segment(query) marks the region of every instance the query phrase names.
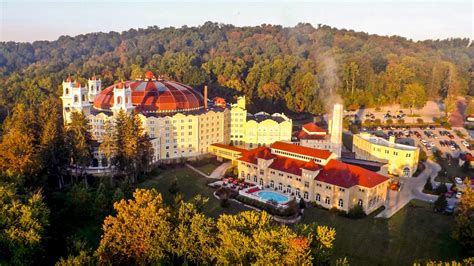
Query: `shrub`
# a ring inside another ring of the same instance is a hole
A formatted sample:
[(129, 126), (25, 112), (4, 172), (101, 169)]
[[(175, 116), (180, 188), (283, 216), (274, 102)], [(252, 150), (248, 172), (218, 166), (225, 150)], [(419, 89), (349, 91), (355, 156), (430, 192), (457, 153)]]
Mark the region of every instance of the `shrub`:
[(416, 120), (418, 124), (423, 124), (424, 122), (424, 120), (420, 118), (416, 118), (418, 119)]
[(363, 121), (363, 125), (367, 127), (371, 126), (372, 125), (372, 121), (368, 119), (367, 119)]
[(351, 128), (351, 132), (354, 134), (358, 134), (360, 132), (358, 126), (354, 125), (352, 125)]
[(221, 207), (224, 208), (225, 208), (229, 207), (230, 203), (229, 205), (228, 198), (220, 198), (219, 202)]
[(441, 194), (434, 203), (434, 209), (437, 211), (442, 211), (446, 208), (448, 203), (447, 202), (445, 194)]
[(405, 120), (404, 119), (400, 119), (396, 122), (401, 125), (405, 124)]
[(436, 189), (436, 193), (439, 195), (446, 193), (448, 190), (448, 189), (445, 183), (441, 183)]
[(432, 182), (431, 184), (431, 179), (429, 176), (424, 186), (424, 191), (431, 192), (433, 189)]
[(393, 120), (391, 119), (387, 119), (386, 122), (386, 124), (391, 125), (393, 124)]
[(355, 207), (350, 208), (346, 216), (349, 218), (362, 218), (366, 216), (365, 212), (364, 212), (362, 207), (358, 205), (353, 206)]
[(422, 149), (420, 149), (419, 156), (419, 160), (422, 161), (426, 161), (428, 158), (426, 152)]
[(378, 118), (374, 120), (374, 124), (377, 125), (381, 125), (382, 121), (381, 123), (381, 119)]

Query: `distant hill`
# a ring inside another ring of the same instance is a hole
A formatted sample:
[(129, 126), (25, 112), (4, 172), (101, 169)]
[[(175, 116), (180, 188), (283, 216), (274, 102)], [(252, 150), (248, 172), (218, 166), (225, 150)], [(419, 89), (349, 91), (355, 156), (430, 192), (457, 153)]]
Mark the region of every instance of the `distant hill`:
[(39, 41), (31, 43), (0, 42), (0, 104), (4, 111), (11, 109), (17, 101), (34, 104), (46, 98), (59, 96), (61, 83), (69, 74), (83, 82), (95, 73), (102, 78), (105, 86), (120, 80), (131, 79), (149, 70), (201, 89), (204, 84), (210, 84), (210, 96), (219, 94), (229, 99), (236, 94), (245, 94), (251, 102), (250, 110), (320, 113), (329, 104), (342, 98), (346, 106), (372, 106), (393, 103), (407, 104), (408, 90), (416, 84), (421, 86), (416, 95), (422, 101), (429, 99), (442, 99), (450, 95), (474, 95), (472, 68), (474, 64), (474, 50), (468, 39), (431, 40), (416, 42), (397, 36), (385, 37), (320, 25), (316, 27), (301, 23), (294, 27), (284, 27), (276, 25), (264, 25), (252, 27), (237, 27), (230, 25), (208, 22), (199, 27), (131, 29), (123, 32), (93, 33), (72, 37), (63, 35), (56, 41)]

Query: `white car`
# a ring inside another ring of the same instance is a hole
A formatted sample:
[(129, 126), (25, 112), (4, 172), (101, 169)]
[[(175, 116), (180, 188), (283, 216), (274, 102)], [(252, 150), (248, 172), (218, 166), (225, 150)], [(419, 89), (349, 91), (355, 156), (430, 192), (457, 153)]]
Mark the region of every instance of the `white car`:
[(460, 142), (466, 147), (469, 147), (469, 143), (466, 141), (464, 140)]
[(457, 192), (455, 197), (458, 199), (462, 196), (463, 193), (461, 192)]
[(455, 177), (454, 179), (456, 184), (462, 184), (463, 182), (463, 180), (459, 177)]

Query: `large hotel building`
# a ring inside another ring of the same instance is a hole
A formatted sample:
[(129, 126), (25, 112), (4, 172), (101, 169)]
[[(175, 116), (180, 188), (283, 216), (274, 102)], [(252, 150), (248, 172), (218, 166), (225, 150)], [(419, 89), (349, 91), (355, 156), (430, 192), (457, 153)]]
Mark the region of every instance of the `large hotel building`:
[[(63, 105), (63, 116), (66, 124), (71, 122), (70, 113), (77, 111), (82, 112), (86, 115), (90, 122), (93, 138), (100, 143), (105, 132), (106, 123), (113, 123), (113, 117), (121, 110), (131, 113), (138, 112), (143, 124), (144, 128), (150, 137), (154, 150), (154, 161), (169, 161), (184, 158), (195, 158), (208, 153), (208, 146), (213, 143), (220, 143), (231, 144), (242, 147), (251, 147), (267, 146), (278, 140), (291, 140), (292, 120), (282, 114), (276, 114), (258, 113), (254, 115), (247, 112), (245, 97), (238, 97), (236, 104), (228, 104), (224, 99), (219, 97), (209, 100), (207, 96), (207, 86), (203, 95), (198, 91), (184, 84), (155, 77), (153, 73), (148, 71), (143, 78), (117, 83), (102, 90), (101, 80), (94, 76), (88, 80), (86, 86), (74, 81), (69, 78), (63, 82), (63, 94), (61, 98)], [(94, 162), (91, 168), (101, 168), (107, 166), (101, 155), (96, 149)]]

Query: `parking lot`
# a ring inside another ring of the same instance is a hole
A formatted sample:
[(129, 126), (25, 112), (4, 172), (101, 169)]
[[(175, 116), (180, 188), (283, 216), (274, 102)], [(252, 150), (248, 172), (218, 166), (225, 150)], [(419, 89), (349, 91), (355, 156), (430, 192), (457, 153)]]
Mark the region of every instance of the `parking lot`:
[(369, 132), (388, 139), (391, 136), (395, 136), (397, 140), (397, 143), (403, 143), (419, 147), (426, 152), (428, 156), (433, 154), (436, 149), (440, 150), (444, 155), (449, 155), (456, 158), (460, 153), (467, 152), (473, 153), (474, 147), (468, 145), (466, 140), (457, 136), (453, 130), (449, 130), (442, 127), (426, 126), (422, 127), (396, 126), (388, 126), (384, 127), (361, 127), (360, 132)]

